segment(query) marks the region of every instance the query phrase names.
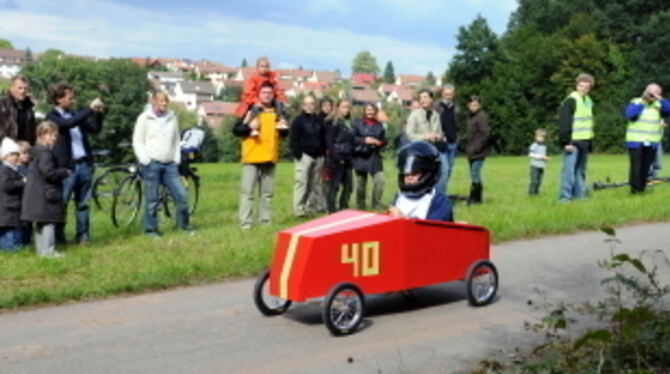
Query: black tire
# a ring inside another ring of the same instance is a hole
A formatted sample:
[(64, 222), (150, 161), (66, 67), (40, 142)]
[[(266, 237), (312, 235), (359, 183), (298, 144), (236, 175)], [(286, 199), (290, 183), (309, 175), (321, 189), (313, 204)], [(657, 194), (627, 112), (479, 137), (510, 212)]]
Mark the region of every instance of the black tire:
[(182, 178), (187, 197), (187, 202), (189, 209), (189, 215), (191, 216), (195, 213), (199, 200), (200, 177), (192, 173), (190, 173)]
[(469, 302), (473, 306), (482, 306), (487, 305), (493, 301), (496, 295), (499, 285), (498, 273), (493, 263), (487, 260), (480, 260), (473, 265), (468, 272), (466, 284), (466, 290)]
[(106, 170), (94, 180), (92, 187), (92, 198), (97, 209), (104, 211), (109, 211), (111, 207), (114, 191), (122, 180), (131, 173), (127, 167), (113, 167)]
[(357, 286), (351, 283), (340, 283), (331, 289), (325, 300), (322, 313), (323, 320), (326, 326), (333, 336), (342, 336), (354, 333), (364, 318), (365, 314), (365, 300), (362, 292)]
[[(268, 287), (270, 271), (265, 269), (258, 277), (255, 283), (253, 293), (254, 302), (258, 310), (265, 316), (274, 316), (282, 314), (289, 308), (292, 303), (290, 300), (285, 300), (278, 298), (269, 295), (266, 286)], [(276, 301), (276, 305), (270, 305), (264, 297), (272, 298), (271, 301)]]
[(112, 221), (115, 227), (128, 227), (135, 221), (141, 209), (142, 199), (142, 189), (141, 180), (138, 176), (130, 175), (123, 179), (123, 180), (115, 190), (113, 198), (111, 213)]

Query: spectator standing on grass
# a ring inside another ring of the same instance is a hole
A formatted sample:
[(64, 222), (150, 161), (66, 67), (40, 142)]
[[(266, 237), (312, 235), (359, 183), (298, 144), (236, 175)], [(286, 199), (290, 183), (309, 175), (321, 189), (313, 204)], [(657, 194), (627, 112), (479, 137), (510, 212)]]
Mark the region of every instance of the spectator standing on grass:
[(67, 168), (58, 166), (58, 161), (52, 150), (57, 141), (59, 134), (59, 129), (57, 125), (48, 121), (40, 123), (36, 130), (36, 144), (31, 151), (31, 158), (30, 169), (22, 199), (21, 210), (21, 220), (35, 223), (34, 232), (35, 247), (38, 255), (44, 257), (61, 257), (60, 253), (56, 252), (55, 224), (62, 224), (65, 219), (65, 210), (63, 200), (63, 180), (73, 173)]
[(193, 229), (190, 225), (190, 219), (186, 191), (182, 183), (178, 169), (181, 161), (181, 154), (179, 124), (176, 116), (169, 108), (169, 98), (165, 92), (153, 92), (150, 109), (143, 112), (137, 119), (134, 130), (132, 142), (134, 152), (142, 168), (145, 202), (145, 210), (143, 224), (144, 235), (158, 239), (161, 235), (158, 225), (157, 213), (160, 204), (159, 185), (165, 186), (174, 200), (176, 209), (176, 228), (193, 234)]
[(313, 95), (306, 95), (302, 103), (302, 112), (294, 118), (290, 127), (290, 146), (294, 161), (294, 182), (293, 211), (296, 216), (303, 217), (325, 211), (325, 200), (322, 177), (325, 149), (326, 134), (323, 119), (316, 110), (317, 101)]
[[(325, 134), (327, 135), (332, 124), (333, 112), (334, 108), (334, 104), (333, 100), (328, 97), (324, 97), (324, 98), (320, 100), (320, 106), (319, 115), (322, 119)], [(322, 190), (322, 196), (324, 196), (324, 203), (325, 211), (327, 211), (327, 199), (329, 194), (331, 177), (331, 173), (325, 158), (324, 156), (324, 164), (322, 170), (321, 180)]]
[[(59, 83), (49, 87), (49, 97), (54, 109), (46, 115), (46, 119), (56, 124), (59, 129), (59, 135), (53, 151), (58, 161), (58, 166), (66, 167), (72, 171), (69, 177), (63, 181), (63, 199), (66, 211), (69, 200), (74, 197), (76, 222), (75, 242), (79, 244), (87, 243), (90, 239), (90, 211), (89, 202), (91, 195), (93, 168), (93, 160), (89, 138), (90, 135), (101, 132), (104, 115), (103, 110), (103, 103), (97, 98), (92, 101), (86, 109), (77, 112), (73, 110), (76, 103), (75, 90), (68, 84)], [(60, 243), (66, 243), (65, 232), (65, 221), (56, 225), (56, 240)]]
[[(19, 146), (18, 171), (23, 177), (27, 178), (29, 173), (29, 166), (31, 159), (31, 144), (26, 141), (21, 141), (17, 142), (18, 146)], [(31, 243), (32, 231), (32, 225), (27, 222), (22, 222), (21, 233), (21, 241), (23, 245), (28, 245)]]
[(402, 121), (401, 126), (400, 132), (393, 141), (393, 146), (395, 151), (397, 151), (401, 148), (406, 145), (410, 142), (407, 136), (406, 130), (409, 117), (413, 111), (422, 108), (417, 99), (413, 99), (410, 104), (409, 108), (409, 112)]
[(18, 141), (27, 141), (32, 145), (35, 141), (35, 131), (36, 127), (34, 111), (34, 103), (28, 94), (29, 90), (29, 81), (27, 77), (21, 75), (17, 75), (11, 79), (11, 84), (8, 95), (0, 100), (0, 141), (6, 136)]
[(369, 175), (373, 182), (371, 206), (372, 210), (383, 210), (382, 199), (384, 188), (383, 160), (381, 151), (386, 144), (386, 133), (385, 124), (379, 120), (379, 116), (380, 112), (377, 106), (368, 103), (364, 107), (364, 117), (357, 120), (353, 128), (354, 142), (354, 151), (353, 166), (356, 176), (356, 195), (357, 209), (366, 210), (367, 181)]
[(574, 199), (582, 199), (586, 197), (586, 177), (588, 154), (592, 147), (592, 140), (594, 136), (594, 129), (593, 113), (594, 103), (588, 95), (595, 83), (593, 76), (581, 72), (576, 79), (576, 88), (563, 102), (559, 110), (559, 139), (560, 145), (563, 150), (563, 165), (559, 201), (568, 202)]
[[(275, 166), (279, 159), (280, 137), (285, 137), (288, 133), (288, 127), (284, 118), (278, 119), (275, 107), (275, 89), (271, 83), (267, 82), (261, 85), (257, 94), (259, 103), (247, 111), (244, 118), (240, 118), (233, 128), (233, 134), (242, 138), (241, 145), (241, 161), (242, 165), (241, 186), (239, 206), (239, 213), (240, 229), (247, 230), (251, 228), (253, 220), (253, 204), (258, 186), (259, 199), (258, 208), (259, 220), (262, 225), (270, 225), (272, 212), (271, 205), (274, 192), (274, 184)], [(252, 137), (252, 132), (256, 132), (258, 134)]]
[[(445, 152), (447, 144), (440, 121), (440, 114), (433, 108), (434, 100), (433, 93), (427, 89), (422, 89), (418, 94), (420, 108), (412, 111), (408, 117), (406, 129), (407, 140), (411, 142), (422, 141), (427, 141), (437, 148), (439, 152)], [(437, 185), (437, 188), (444, 192), (444, 186)]]
[(479, 204), (483, 203), (483, 183), (481, 175), (485, 159), (488, 155), (490, 148), (490, 129), (487, 115), (482, 108), (481, 99), (477, 96), (470, 96), (468, 104), (469, 116), (467, 124), (467, 138), (466, 155), (468, 159), (470, 168), (471, 187), (468, 201), (468, 205)]
[(20, 219), (22, 194), (25, 185), (26, 179), (18, 170), (18, 164), (20, 149), (17, 143), (8, 137), (4, 137), (0, 145), (0, 157), (3, 161), (0, 165), (0, 250), (11, 252), (18, 250), (23, 245), (22, 234), (23, 225)]
[(633, 99), (626, 108), (625, 115), (629, 121), (626, 134), (626, 145), (629, 151), (630, 162), (629, 183), (633, 194), (640, 193), (645, 190), (650, 169), (656, 155), (657, 149), (662, 142), (663, 116), (670, 115), (670, 101), (662, 97), (662, 87), (655, 83), (651, 83), (646, 88), (641, 97)]
[(435, 108), (439, 115), (442, 131), (446, 139), (446, 144), (443, 151), (440, 152), (441, 166), (441, 174), (438, 182), (436, 188), (446, 194), (448, 193), (448, 185), (453, 169), (457, 151), (458, 131), (458, 118), (457, 120), (458, 111), (454, 101), (456, 92), (455, 87), (451, 84), (446, 84), (442, 89), (442, 98), (437, 104)]
[(546, 164), (550, 160), (547, 156), (547, 147), (545, 143), (546, 137), (546, 131), (543, 129), (537, 129), (534, 136), (534, 140), (529, 149), (530, 165), (530, 176), (529, 195), (539, 195), (539, 189), (541, 185)]
[(330, 184), (327, 197), (328, 212), (330, 213), (348, 208), (351, 194), (353, 189), (352, 168), (352, 164), (354, 145), (354, 135), (352, 126), (351, 113), (352, 103), (347, 99), (341, 99), (337, 104), (331, 119), (331, 124), (328, 128), (326, 143), (326, 162), (330, 175)]

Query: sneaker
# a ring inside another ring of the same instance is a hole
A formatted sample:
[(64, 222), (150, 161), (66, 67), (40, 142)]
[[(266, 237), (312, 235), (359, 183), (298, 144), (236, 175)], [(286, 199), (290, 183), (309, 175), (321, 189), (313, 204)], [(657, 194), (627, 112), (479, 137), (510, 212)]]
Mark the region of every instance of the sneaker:
[(163, 236), (157, 232), (146, 232), (145, 231), (144, 236), (147, 237), (154, 239), (159, 239)]

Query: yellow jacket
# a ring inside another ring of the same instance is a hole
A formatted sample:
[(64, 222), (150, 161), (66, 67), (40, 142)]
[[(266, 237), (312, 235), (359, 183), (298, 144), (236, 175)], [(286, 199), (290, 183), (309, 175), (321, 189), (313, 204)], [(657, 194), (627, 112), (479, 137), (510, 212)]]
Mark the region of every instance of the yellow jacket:
[(269, 162), (276, 163), (279, 158), (279, 133), (276, 129), (277, 121), (277, 116), (273, 109), (267, 109), (258, 115), (258, 119), (260, 123), (259, 134), (256, 136), (248, 136), (241, 141), (241, 162), (247, 164), (267, 163)]

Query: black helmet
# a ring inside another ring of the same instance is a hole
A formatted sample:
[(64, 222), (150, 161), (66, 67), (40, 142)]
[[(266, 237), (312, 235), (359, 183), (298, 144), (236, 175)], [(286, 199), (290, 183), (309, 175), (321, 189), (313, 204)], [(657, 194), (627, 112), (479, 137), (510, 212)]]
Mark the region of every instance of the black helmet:
[[(409, 143), (399, 150), (397, 164), (399, 170), (398, 181), (400, 190), (407, 196), (411, 198), (418, 198), (431, 191), (436, 184), (440, 176), (441, 169), (440, 156), (438, 150), (430, 143), (423, 141)], [(422, 175), (418, 183), (410, 185), (405, 184), (404, 175), (410, 173), (421, 173)]]

